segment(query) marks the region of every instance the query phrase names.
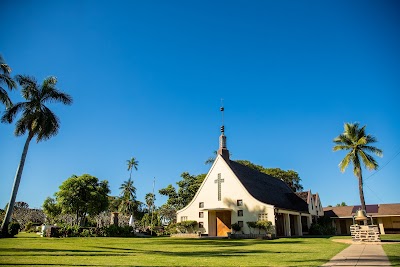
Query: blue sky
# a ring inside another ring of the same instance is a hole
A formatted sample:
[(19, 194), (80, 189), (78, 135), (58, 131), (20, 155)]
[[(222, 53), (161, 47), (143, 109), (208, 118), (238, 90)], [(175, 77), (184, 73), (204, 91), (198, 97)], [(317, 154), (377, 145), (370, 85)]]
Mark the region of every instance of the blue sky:
[[(118, 196), (121, 183), (129, 178), (126, 162), (133, 155), (139, 162), (139, 170), (133, 173), (138, 199), (143, 201), (145, 194), (152, 191), (152, 178), (156, 176), (156, 190), (177, 182), (184, 171), (194, 174), (206, 173), (209, 167), (203, 163), (218, 147), (219, 128), (221, 124), (220, 101), (224, 98), (226, 135), (232, 159), (245, 159), (264, 166), (296, 170), (300, 175), (304, 188), (319, 193), (324, 206), (340, 203), (359, 204), (357, 181), (350, 168), (342, 175), (337, 165), (346, 154), (332, 151), (332, 139), (341, 133), (345, 122), (359, 122), (367, 127), (367, 132), (377, 137), (379, 141), (376, 145), (384, 150), (384, 157), (377, 160), (383, 168), (377, 172), (364, 171), (366, 203), (399, 203), (400, 143), (400, 49), (400, 4), (396, 1), (80, 1), (2, 1), (1, 5), (2, 31), (0, 38), (0, 52), (16, 74), (30, 74), (40, 81), (51, 74), (58, 78), (58, 87), (74, 97), (73, 106), (49, 105), (61, 119), (61, 129), (57, 136), (45, 142), (31, 143), (17, 199), (28, 203), (32, 207), (40, 207), (46, 197), (54, 195), (61, 183), (72, 175), (90, 174), (109, 181), (112, 194)], [(15, 173), (26, 137), (13, 137), (14, 125), (0, 124), (0, 207), (4, 207), (8, 201)], [(17, 91), (9, 94), (14, 101), (22, 101)], [(157, 195), (156, 205), (162, 205), (167, 198)]]

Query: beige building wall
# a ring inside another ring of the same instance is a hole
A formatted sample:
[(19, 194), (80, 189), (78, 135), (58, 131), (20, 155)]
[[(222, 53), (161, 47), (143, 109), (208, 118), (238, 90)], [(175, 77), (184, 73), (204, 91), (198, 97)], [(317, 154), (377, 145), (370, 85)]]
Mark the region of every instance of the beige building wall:
[[(263, 203), (252, 197), (238, 179), (222, 157), (219, 154), (195, 196), (188, 206), (177, 212), (177, 223), (184, 219), (191, 220), (195, 220), (203, 223), (205, 229), (198, 229), (203, 233), (211, 236), (215, 236), (216, 222), (216, 217), (215, 212), (221, 210), (231, 211), (231, 224), (235, 223), (239, 221), (243, 221), (243, 225), (242, 229), (243, 233), (251, 233), (246, 223), (248, 221), (257, 221), (259, 214), (267, 214), (265, 218), (275, 224), (274, 206)], [(221, 200), (218, 199), (218, 174), (220, 174), (221, 180)], [(243, 204), (241, 207), (237, 205), (237, 200), (242, 200)], [(239, 210), (243, 210), (243, 216), (238, 215)], [(202, 208), (200, 203), (205, 204)], [(201, 211), (203, 218), (200, 218)]]

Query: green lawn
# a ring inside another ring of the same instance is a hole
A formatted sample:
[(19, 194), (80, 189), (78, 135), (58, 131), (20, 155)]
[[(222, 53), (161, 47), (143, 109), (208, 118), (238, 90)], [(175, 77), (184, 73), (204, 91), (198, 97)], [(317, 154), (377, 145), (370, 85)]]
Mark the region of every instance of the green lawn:
[(400, 244), (390, 244), (389, 240), (390, 241), (395, 241), (400, 242), (400, 234), (389, 234), (385, 235), (381, 235), (382, 242), (383, 241), (388, 241), (383, 243), (383, 248), (388, 257), (390, 261), (392, 266), (400, 266)]
[(275, 240), (216, 240), (194, 239), (158, 238), (41, 238), (33, 234), (20, 233), (17, 238), (5, 239), (0, 239), (0, 266), (78, 266), (203, 266), (319, 266), (349, 245), (333, 242), (328, 238), (283, 238)]

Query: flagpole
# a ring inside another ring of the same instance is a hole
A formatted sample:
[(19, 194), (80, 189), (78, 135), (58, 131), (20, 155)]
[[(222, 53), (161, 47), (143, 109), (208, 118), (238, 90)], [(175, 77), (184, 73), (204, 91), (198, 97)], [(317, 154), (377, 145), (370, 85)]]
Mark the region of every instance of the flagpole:
[(152, 198), (153, 196), (152, 203), (152, 209), (151, 224), (151, 237), (152, 235), (153, 226), (153, 222), (154, 206), (154, 201), (155, 197), (154, 193), (155, 183), (155, 178), (154, 176), (153, 185), (153, 194)]

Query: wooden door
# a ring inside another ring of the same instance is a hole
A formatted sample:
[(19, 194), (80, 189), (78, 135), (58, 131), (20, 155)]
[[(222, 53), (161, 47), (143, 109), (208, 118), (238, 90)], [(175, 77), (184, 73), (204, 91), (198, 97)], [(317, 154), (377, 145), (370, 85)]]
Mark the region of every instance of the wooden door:
[(217, 236), (227, 236), (227, 232), (231, 232), (231, 212), (229, 211), (219, 211), (221, 212), (216, 212), (217, 226)]

